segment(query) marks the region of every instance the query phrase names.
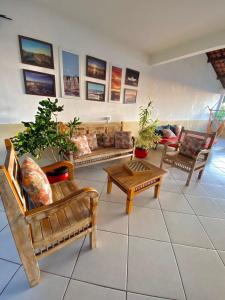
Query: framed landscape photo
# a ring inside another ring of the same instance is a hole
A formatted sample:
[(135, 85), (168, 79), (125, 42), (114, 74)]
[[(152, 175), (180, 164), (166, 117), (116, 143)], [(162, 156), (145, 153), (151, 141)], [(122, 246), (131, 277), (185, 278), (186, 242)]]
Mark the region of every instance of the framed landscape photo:
[(103, 102), (105, 101), (105, 85), (103, 84), (98, 83), (94, 82), (86, 81), (86, 99), (89, 100)]
[(86, 58), (86, 76), (102, 80), (106, 80), (106, 76), (107, 62), (103, 60), (90, 56), (87, 55)]
[(110, 79), (109, 98), (109, 102), (116, 103), (120, 103), (121, 101), (121, 97), (122, 79), (122, 69), (123, 68), (112, 65), (110, 69)]
[(54, 97), (56, 96), (55, 87), (55, 76), (51, 74), (42, 73), (40, 72), (23, 69), (23, 71), (25, 90), (26, 94), (36, 95)]
[(137, 94), (137, 90), (131, 89), (124, 89), (124, 103), (127, 104), (132, 104), (136, 103)]
[(21, 61), (22, 63), (41, 67), (54, 69), (53, 49), (52, 44), (32, 38), (26, 37), (19, 35), (19, 43), (20, 47)]
[(140, 73), (137, 71), (127, 68), (126, 67), (125, 83), (127, 85), (135, 86), (136, 87), (138, 86), (139, 76)]
[(60, 51), (61, 83), (62, 97), (65, 98), (76, 98), (74, 97), (80, 98), (80, 62), (79, 55), (62, 49)]

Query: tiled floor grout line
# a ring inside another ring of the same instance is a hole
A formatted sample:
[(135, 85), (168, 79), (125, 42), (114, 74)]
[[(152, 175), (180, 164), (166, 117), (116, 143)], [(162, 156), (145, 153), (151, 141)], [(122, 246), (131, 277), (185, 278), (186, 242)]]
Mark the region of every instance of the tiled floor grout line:
[(130, 243), (129, 238), (130, 235), (129, 234), (130, 229), (129, 231), (130, 216), (128, 214), (128, 237), (127, 235), (128, 242), (127, 257), (127, 266), (126, 277), (127, 275), (126, 282), (126, 300), (128, 299), (128, 291), (127, 293), (128, 285), (128, 280), (129, 264), (129, 241)]
[[(174, 248), (171, 238), (168, 228), (165, 218), (162, 208), (161, 210), (162, 214), (166, 228), (169, 238), (172, 249), (176, 263), (180, 278), (184, 293), (185, 299), (187, 300), (187, 297), (184, 285), (183, 280), (180, 269), (178, 263)], [(161, 204), (159, 201), (160, 206), (161, 208)]]
[[(201, 221), (198, 215), (195, 213), (195, 215), (197, 218), (203, 229), (207, 236), (209, 240), (212, 244), (214, 248), (215, 249), (210, 249), (216, 251), (217, 253), (217, 254), (222, 262), (222, 263), (224, 266), (225, 268), (225, 264), (221, 257), (219, 253), (220, 250), (216, 249), (216, 248), (213, 241), (212, 240), (209, 235)], [(185, 197), (190, 205), (192, 207), (187, 198)]]
[(70, 277), (67, 285), (63, 296), (62, 299), (63, 300), (64, 300), (65, 297), (70, 283), (72, 278), (72, 276), (74, 272), (76, 266), (81, 252), (84, 244), (87, 237), (86, 235), (85, 238), (84, 238), (81, 246), (78, 253), (77, 258), (75, 262), (74, 266), (72, 270), (71, 275)]
[(17, 270), (16, 270), (9, 280), (0, 293), (0, 298), (1, 296), (8, 286), (14, 277), (21, 267), (21, 266), (22, 265), (18, 266)]
[(23, 265), (20, 263), (15, 262), (4, 258), (0, 257), (0, 260), (3, 260), (10, 263), (15, 264), (19, 266)]

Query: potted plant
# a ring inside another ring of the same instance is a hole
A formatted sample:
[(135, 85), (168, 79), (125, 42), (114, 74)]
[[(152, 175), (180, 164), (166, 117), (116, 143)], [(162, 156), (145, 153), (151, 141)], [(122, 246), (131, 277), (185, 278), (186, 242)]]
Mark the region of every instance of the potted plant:
[(153, 120), (152, 118), (153, 106), (151, 101), (149, 101), (146, 107), (140, 107), (139, 118), (139, 129), (137, 138), (135, 138), (135, 157), (140, 158), (146, 158), (148, 154), (149, 149), (154, 147), (156, 143), (160, 141), (160, 137), (156, 132), (156, 128), (158, 124), (158, 120)]
[[(25, 128), (24, 132), (19, 132), (12, 140), (12, 141), (19, 156), (29, 153), (36, 158), (40, 158), (42, 154), (45, 149), (50, 149), (52, 156), (55, 161), (60, 161), (62, 152), (75, 152), (77, 149), (75, 144), (71, 140), (72, 135), (77, 126), (81, 123), (79, 119), (75, 117), (74, 120), (66, 124), (69, 129), (66, 133), (61, 133), (59, 129), (59, 124), (57, 120), (58, 114), (59, 112), (63, 111), (63, 106), (58, 105), (58, 99), (51, 101), (48, 97), (48, 99), (40, 101), (37, 112), (34, 122), (22, 122)], [(61, 167), (56, 169), (52, 172), (47, 173), (47, 176), (51, 184), (60, 180), (64, 180), (68, 178), (68, 169), (65, 167)]]

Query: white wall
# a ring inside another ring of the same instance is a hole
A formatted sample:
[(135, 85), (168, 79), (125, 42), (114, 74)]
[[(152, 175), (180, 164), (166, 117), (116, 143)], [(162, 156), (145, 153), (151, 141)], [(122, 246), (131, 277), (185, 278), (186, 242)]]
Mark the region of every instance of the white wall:
[[(66, 106), (62, 116), (62, 120), (68, 120), (78, 115), (82, 121), (97, 121), (107, 115), (111, 115), (114, 121), (120, 120), (131, 121), (137, 120), (137, 113), (139, 105), (148, 101), (148, 97), (152, 98), (159, 113), (159, 118), (163, 120), (207, 119), (207, 105), (213, 105), (218, 99), (218, 92), (220, 87), (215, 74), (203, 55), (152, 68), (148, 67), (147, 57), (112, 41), (109, 37), (103, 37), (90, 30), (56, 15), (44, 8), (25, 0), (1, 0), (1, 12), (13, 18), (14, 22), (0, 20), (0, 124), (18, 123), (22, 120), (31, 120), (36, 110), (39, 101), (45, 97), (25, 95), (21, 68), (33, 69), (56, 74), (57, 97), (60, 97), (59, 79), (58, 48), (62, 47), (80, 53), (83, 63), (82, 74), (84, 74), (85, 54), (92, 55), (122, 66), (136, 69), (140, 71), (139, 91), (137, 105), (130, 105), (92, 102), (84, 99), (84, 79), (82, 83), (83, 100), (59, 99)], [(19, 34), (53, 43), (54, 49), (55, 70), (24, 65), (20, 61), (18, 38)]]

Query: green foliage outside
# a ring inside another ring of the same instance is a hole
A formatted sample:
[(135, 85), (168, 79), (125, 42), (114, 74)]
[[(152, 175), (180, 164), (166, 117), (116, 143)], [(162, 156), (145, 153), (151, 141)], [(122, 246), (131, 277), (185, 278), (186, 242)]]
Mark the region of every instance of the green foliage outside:
[(160, 141), (161, 137), (155, 132), (158, 125), (158, 120), (153, 120), (152, 117), (153, 108), (152, 101), (149, 101), (148, 105), (145, 107), (140, 107), (139, 118), (139, 126), (138, 137), (136, 138), (135, 145), (138, 148), (146, 149), (147, 150), (154, 147), (156, 143)]
[(18, 133), (12, 140), (12, 141), (19, 156), (21, 156), (27, 153), (31, 154), (36, 158), (40, 158), (44, 150), (48, 148), (50, 149), (55, 160), (59, 160), (59, 157), (56, 157), (54, 149), (60, 155), (62, 152), (77, 151), (76, 145), (70, 140), (77, 126), (81, 123), (79, 119), (75, 117), (73, 121), (71, 121), (66, 124), (69, 128), (68, 132), (64, 133), (60, 133), (57, 119), (58, 113), (63, 111), (64, 106), (58, 105), (58, 99), (51, 101), (48, 97), (48, 99), (40, 101), (34, 122), (22, 122), (26, 129), (23, 131)]

